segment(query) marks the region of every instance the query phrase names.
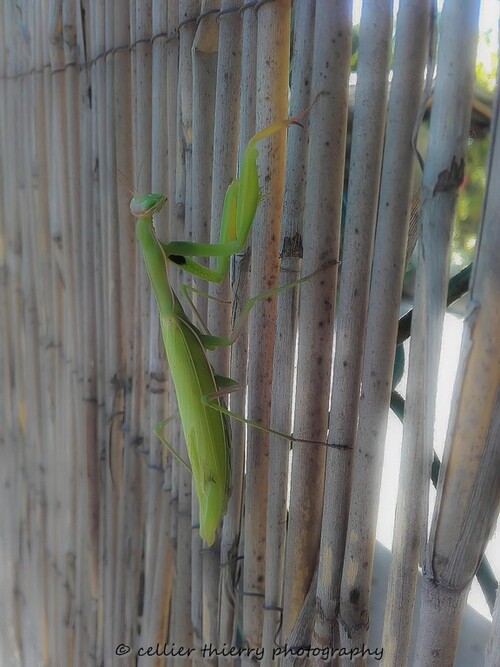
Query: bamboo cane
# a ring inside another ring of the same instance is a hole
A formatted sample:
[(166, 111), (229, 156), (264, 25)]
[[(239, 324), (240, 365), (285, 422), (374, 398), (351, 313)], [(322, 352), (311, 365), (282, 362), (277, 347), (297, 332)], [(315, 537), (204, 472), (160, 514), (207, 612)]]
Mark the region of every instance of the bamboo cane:
[[(269, 489), (267, 517), (265, 610), (263, 640), (266, 656), (270, 656), (280, 638), (280, 628), (283, 615), (283, 586), (287, 517), (287, 503), (289, 472), (289, 443), (275, 436), (270, 436)], [(306, 119), (304, 123), (307, 129), (294, 128), (289, 132), (287, 142), (287, 170), (283, 208), (280, 284), (285, 284), (299, 278), (302, 250), (308, 146), (309, 124)], [(292, 431), (292, 406), (299, 295), (296, 290), (289, 290), (279, 297), (277, 308), (276, 340), (273, 363), (273, 398), (271, 414), (271, 423), (274, 428), (286, 433)], [(293, 29), (293, 48), (291, 68), (291, 88), (293, 92), (290, 115), (296, 115), (305, 109), (310, 102), (312, 65), (312, 51), (310, 47), (314, 34), (314, 3), (302, 3), (296, 7)]]
[[(258, 648), (262, 644), (265, 542), (268, 462), (268, 435), (250, 428), (247, 443), (247, 471), (245, 493), (245, 529), (243, 595), (243, 635), (249, 646)], [(286, 116), (289, 61), (290, 3), (286, 0), (261, 5), (258, 11), (257, 60), (257, 87), (256, 124), (259, 129), (272, 121)], [(278, 277), (278, 247), (281, 218), (284, 177), (284, 138), (281, 133), (262, 143), (259, 166), (261, 177), (269, 189), (269, 195), (262, 203), (254, 224), (252, 252), (251, 294), (257, 294), (274, 286)], [(275, 304), (266, 302), (256, 308), (249, 318), (248, 413), (252, 419), (269, 424), (272, 362), (274, 338)]]
[[(352, 136), (348, 193), (336, 329), (336, 344), (330, 416), (329, 442), (355, 445), (362, 365), (362, 356), (359, 352), (364, 346), (371, 264), (380, 179), (387, 98), (389, 49), (392, 29), (392, 0), (385, 3), (364, 5), (361, 19), (356, 92)], [(353, 451), (348, 453), (332, 449), (328, 451), (324, 500), (318, 587), (319, 608), (316, 615), (315, 639), (322, 646), (338, 646), (338, 629), (336, 625), (347, 527)]]
[[(447, 165), (464, 163), (469, 127), (477, 34), (479, 3), (469, 3), (466, 8), (448, 3), (441, 20), (437, 75), (433, 99), (429, 145), (424, 168), (422, 192), (422, 230), (411, 342), (403, 443), (405, 454), (401, 459), (400, 482), (383, 642), (388, 661), (395, 665), (407, 662), (410, 642), (411, 623), (419, 558), (419, 544), (427, 535), (429, 475), (433, 449), (434, 403), (437, 390), (437, 374), (447, 291), (451, 227), (459, 184), (458, 179), (444, 190), (438, 187), (438, 181), (446, 172)], [(463, 38), (457, 50), (453, 37), (459, 29)]]
[[(312, 86), (315, 93), (323, 92), (311, 114), (314, 131), (311, 135), (305, 208), (303, 273), (306, 274), (339, 258), (340, 229), (346, 140), (351, 39), (352, 2), (340, 0), (332, 11), (331, 4), (321, 2), (316, 4)], [(301, 291), (296, 401), (294, 424), (294, 436), (322, 442), (326, 441), (331, 373), (332, 344), (337, 278), (337, 268), (331, 267), (321, 278), (303, 286)], [(326, 448), (300, 444), (293, 447), (289, 525), (288, 529), (284, 601), (284, 637), (288, 635), (299, 613), (317, 563), (320, 535)]]
[(340, 601), (340, 626), (342, 646), (357, 648), (366, 642), (369, 623), (368, 611), (375, 541), (376, 520), (391, 383), (408, 226), (409, 203), (413, 165), (411, 139), (421, 94), (423, 72), (427, 50), (427, 37), (430, 9), (430, 4), (409, 0), (400, 6), (396, 30), (395, 62), (389, 105), (372, 273), (366, 335), (368, 343), (364, 357), (356, 450), (353, 467), (352, 493)]

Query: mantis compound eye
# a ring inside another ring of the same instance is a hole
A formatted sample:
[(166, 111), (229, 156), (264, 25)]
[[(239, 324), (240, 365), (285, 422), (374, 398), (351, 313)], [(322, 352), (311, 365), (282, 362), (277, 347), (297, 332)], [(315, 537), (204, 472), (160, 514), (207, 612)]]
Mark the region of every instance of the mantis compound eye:
[(181, 266), (185, 265), (187, 263), (185, 257), (181, 255), (169, 255), (168, 258), (169, 260), (178, 265)]

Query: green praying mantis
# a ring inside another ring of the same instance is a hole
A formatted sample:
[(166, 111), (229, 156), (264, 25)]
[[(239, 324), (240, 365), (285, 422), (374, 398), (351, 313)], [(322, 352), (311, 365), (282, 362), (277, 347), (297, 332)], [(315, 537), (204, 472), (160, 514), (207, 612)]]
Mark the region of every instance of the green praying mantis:
[[(325, 266), (309, 275), (281, 287), (270, 290), (247, 301), (230, 337), (220, 337), (201, 332), (187, 316), (168, 279), (168, 259), (187, 271), (210, 281), (219, 282), (228, 274), (231, 256), (245, 247), (260, 197), (257, 163), (257, 143), (266, 137), (297, 123), (302, 116), (309, 111), (310, 107), (298, 116), (273, 123), (254, 135), (245, 148), (240, 164), (239, 175), (229, 186), (225, 197), (218, 245), (179, 241), (164, 243), (157, 238), (153, 225), (153, 217), (164, 205), (166, 198), (162, 193), (133, 198), (130, 205), (131, 212), (137, 218), (136, 233), (148, 274), (158, 306), (162, 337), (175, 391), (192, 474), (199, 505), (199, 530), (201, 538), (211, 547), (215, 541), (217, 528), (226, 511), (230, 492), (230, 436), (228, 416), (232, 416), (261, 429), (294, 441), (293, 437), (233, 414), (223, 404), (220, 398), (240, 387), (238, 383), (229, 378), (217, 376), (207, 358), (206, 351), (219, 346), (231, 345), (242, 330), (246, 317), (257, 301), (263, 300), (308, 280)], [(217, 257), (216, 269), (210, 269), (196, 262), (192, 257)], [(155, 426), (157, 435), (179, 461), (187, 465), (168, 444), (160, 433), (171, 418)]]

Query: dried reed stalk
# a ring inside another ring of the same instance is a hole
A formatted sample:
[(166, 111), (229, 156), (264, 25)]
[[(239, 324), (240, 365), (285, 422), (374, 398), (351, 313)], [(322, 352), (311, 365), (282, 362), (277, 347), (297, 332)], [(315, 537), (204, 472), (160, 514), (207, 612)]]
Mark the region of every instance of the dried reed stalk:
[[(163, 469), (163, 445), (152, 435), (155, 424), (165, 418), (168, 392), (167, 376), (160, 338), (159, 319), (155, 314), (156, 303), (151, 303), (151, 318), (146, 386), (150, 393), (148, 432), (144, 434), (148, 452), (148, 469), (146, 475), (147, 502), (145, 520), (144, 591), (141, 637), (141, 646), (153, 646), (164, 643), (168, 633), (168, 628), (173, 578), (172, 546), (169, 533), (170, 519), (170, 495), (163, 491), (164, 474)], [(156, 192), (168, 192), (168, 165), (169, 149), (168, 142), (164, 140), (164, 129), (168, 122), (168, 78), (165, 74), (168, 62), (168, 14), (166, 4), (154, 3), (152, 9), (152, 33), (159, 36), (152, 44), (152, 136), (151, 191)], [(165, 208), (154, 222), (160, 238), (166, 238)], [(151, 657), (141, 656), (139, 664), (151, 663)], [(156, 657), (156, 664), (161, 664), (161, 658)]]
[[(246, 427), (241, 421), (231, 420), (231, 484), (232, 490), (223, 524), (220, 549), (219, 645), (237, 645), (238, 624), (241, 629), (241, 617), (242, 601), (236, 588), (241, 575), (242, 561), (238, 556), (243, 550), (242, 534)], [(255, 101), (257, 26), (256, 12), (250, 9), (242, 13), (241, 40), (241, 71), (239, 119), (239, 156), (255, 131)], [(240, 383), (242, 389), (229, 397), (231, 411), (244, 416), (246, 405), (248, 333), (246, 324), (239, 337), (232, 346), (230, 368), (230, 376)], [(250, 252), (248, 248), (234, 259), (231, 272), (231, 280), (234, 297), (232, 312), (232, 325), (236, 322), (243, 306), (249, 296), (249, 281)]]
[[(191, 646), (193, 642), (193, 633), (191, 619), (191, 597), (192, 563), (191, 526), (198, 526), (197, 504), (193, 504), (192, 483), (189, 473), (172, 460), (173, 469), (172, 484), (172, 497), (177, 506), (171, 529), (171, 533), (175, 544), (175, 575), (169, 635), (182, 645)], [(170, 238), (189, 238), (192, 228), (192, 115), (193, 79), (191, 51), (196, 30), (196, 22), (186, 22), (179, 31), (178, 88), (177, 131), (181, 133), (177, 146), (175, 203), (182, 210), (181, 215), (170, 218)], [(179, 4), (179, 23), (199, 14), (201, 4), (196, 0), (187, 0)], [(172, 425), (169, 440), (186, 461), (187, 453), (179, 422)], [(171, 271), (169, 276), (176, 291), (181, 278), (177, 272)], [(174, 392), (170, 393), (169, 414), (174, 414), (177, 409)]]
[[(41, 413), (44, 398), (38, 392), (44, 351), (36, 337), (43, 328), (37, 320), (37, 284), (34, 274), (33, 254), (47, 224), (47, 218), (40, 220), (38, 230), (34, 225), (33, 194), (30, 187), (30, 178), (38, 157), (38, 146), (32, 146), (30, 112), (33, 102), (31, 97), (33, 78), (14, 78), (34, 62), (21, 31), (12, 31), (9, 23), (16, 18), (13, 12), (19, 11), (19, 26), (27, 30), (31, 23), (25, 8), (3, 7), (2, 12), (0, 69), (3, 78), (0, 96), (3, 122), (0, 137), (2, 156), (11, 157), (0, 166), (2, 181), (2, 208), (0, 212), (0, 241), (2, 260), (2, 333), (5, 376), (0, 381), (6, 414), (2, 424), (2, 449), (6, 454), (2, 481), (7, 489), (12, 489), (12, 495), (5, 505), (4, 522), (6, 539), (4, 544), (5, 576), (11, 575), (11, 581), (6, 580), (7, 609), (12, 610), (14, 621), (11, 625), (6, 617), (7, 635), (12, 641), (12, 659), (17, 654), (29, 659), (42, 654), (47, 655), (47, 628), (43, 621), (47, 602), (46, 591), (38, 585), (47, 569), (45, 535), (43, 529), (45, 518), (45, 475), (42, 467), (46, 450)], [(32, 646), (27, 644), (26, 623), (33, 623)]]
[(500, 654), (500, 597), (497, 590), (496, 600), (494, 609), (490, 635), (485, 651), (485, 656), (484, 667), (493, 667), (498, 661), (498, 657)]
[[(243, 637), (250, 647), (262, 646), (264, 580), (265, 572), (265, 544), (268, 474), (268, 434), (252, 429), (248, 429), (245, 499), (245, 528), (243, 590)], [(286, 0), (261, 5), (258, 12), (257, 57), (257, 85), (256, 125), (258, 129), (278, 118), (286, 118), (288, 84), (290, 37), (290, 3)], [(262, 201), (254, 223), (252, 250), (251, 294), (258, 294), (274, 286), (278, 278), (278, 247), (283, 197), (285, 148), (283, 132), (261, 143), (259, 154), (259, 171), (262, 182), (266, 183), (266, 198)], [(259, 303), (249, 317), (248, 413), (250, 418), (268, 425), (270, 417), (272, 360), (274, 344), (275, 302)]]
[[(210, 222), (212, 179), (213, 134), (214, 130), (215, 98), (214, 94), (217, 65), (217, 49), (218, 29), (214, 16), (209, 16), (198, 25), (192, 48), (193, 72), (193, 106), (192, 179), (192, 239), (201, 242), (210, 242)], [(201, 647), (203, 634), (203, 559), (202, 542), (197, 531), (192, 531), (191, 543), (192, 572), (191, 591), (191, 616), (194, 646)], [(203, 323), (207, 323), (207, 300), (198, 294), (194, 294), (197, 310)], [(189, 278), (197, 289), (207, 291), (207, 283), (200, 279), (183, 276), (184, 283)], [(198, 517), (199, 509), (196, 494), (192, 494), (192, 517)], [(200, 665), (201, 653), (197, 653), (193, 662)], [(203, 12), (208, 10), (207, 2), (203, 4)]]
[[(392, 0), (381, 3), (363, 5), (359, 39), (358, 67), (349, 170), (349, 180), (336, 327), (336, 343), (330, 415), (329, 443), (355, 445), (359, 402), (364, 342), (381, 166), (387, 102), (388, 70), (392, 29)], [(322, 646), (339, 646), (337, 619), (350, 498), (353, 450), (348, 452), (332, 449), (327, 451), (327, 459), (318, 584), (318, 605), (315, 628), (315, 641)]]
[[(1, 187), (0, 214), (0, 262), (1, 268), (0, 329), (1, 335), (0, 352), (2, 415), (1, 445), (4, 463), (2, 467), (2, 490), (12, 489), (2, 504), (2, 534), (6, 537), (2, 544), (2, 562), (6, 563), (2, 577), (2, 587), (6, 594), (4, 608), (12, 611), (13, 621), (3, 613), (1, 623), (5, 636), (10, 642), (9, 658), (13, 661), (24, 654), (29, 658), (41, 653), (43, 627), (34, 623), (32, 650), (25, 643), (25, 623), (44, 617), (44, 590), (32, 587), (33, 603), (31, 609), (26, 605), (30, 590), (45, 567), (44, 554), (44, 543), (34, 544), (30, 559), (27, 549), (32, 531), (29, 521), (29, 509), (37, 511), (33, 517), (34, 522), (42, 518), (33, 503), (34, 491), (29, 482), (35, 457), (27, 448), (29, 421), (23, 383), (24, 365), (23, 346), (27, 333), (22, 325), (21, 298), (21, 253), (19, 219), (20, 199), (29, 195), (20, 185), (21, 163), (25, 168), (25, 154), (21, 152), (17, 170), (3, 160), (0, 164)], [(14, 7), (3, 6), (0, 10), (0, 108), (3, 120), (0, 129), (0, 144), (3, 156), (18, 154), (15, 144), (23, 138), (15, 135), (19, 128), (15, 123), (21, 80), (14, 78), (25, 66), (23, 60), (27, 54), (19, 35), (8, 29), (13, 17)], [(26, 107), (20, 118), (28, 120), (28, 112)], [(41, 228), (47, 224), (47, 218), (40, 221)], [(42, 501), (41, 489), (37, 490)]]
[[(105, 63), (102, 58), (95, 61), (89, 72), (89, 82), (91, 94), (91, 134), (84, 139), (91, 144), (91, 166), (86, 175), (92, 199), (88, 224), (94, 228), (92, 247), (88, 249), (93, 255), (95, 282), (93, 289), (95, 309), (86, 315), (94, 320), (95, 341), (89, 352), (89, 361), (96, 373), (96, 392), (97, 416), (96, 433), (89, 432), (88, 437), (87, 465), (89, 506), (98, 502), (98, 513), (90, 526), (90, 541), (94, 539), (92, 532), (97, 532), (97, 590), (93, 601), (96, 608), (94, 620), (96, 635), (91, 649), (98, 662), (113, 651), (111, 633), (112, 615), (103, 613), (111, 605), (113, 580), (110, 574), (114, 556), (115, 525), (112, 500), (118, 480), (118, 470), (113, 471), (112, 465), (117, 462), (111, 451), (111, 430), (108, 418), (106, 401), (108, 390), (105, 380), (108, 360), (104, 353), (105, 323), (105, 300), (104, 289), (107, 266), (104, 261), (103, 228), (100, 224), (104, 207), (99, 181), (93, 177), (96, 162), (104, 171), (105, 159), (101, 149), (105, 132), (104, 119), (105, 101), (104, 84)], [(93, 4), (89, 8), (85, 26), (87, 49), (85, 57), (93, 60), (104, 51), (104, 8)], [(92, 470), (95, 459), (98, 471)], [(88, 290), (93, 290), (90, 284)]]
[[(434, 90), (428, 149), (424, 169), (422, 191), (422, 234), (419, 253), (406, 401), (403, 444), (404, 455), (401, 459), (399, 488), (383, 640), (385, 659), (396, 666), (408, 662), (419, 559), (427, 533), (429, 478), (432, 456), (437, 375), (448, 284), (451, 227), (453, 219), (457, 193), (461, 178), (456, 171), (445, 188), (439, 185), (451, 165), (463, 165), (466, 151), (474, 74), (479, 2), (462, 6), (448, 2), (441, 18), (437, 76)], [(463, 38), (458, 48), (455, 39), (458, 29)]]
[(368, 610), (372, 572), (378, 502), (391, 383), (407, 237), (413, 161), (411, 139), (421, 95), (423, 71), (427, 52), (427, 38), (430, 10), (430, 3), (409, 0), (400, 6), (398, 14), (393, 77), (390, 96), (385, 144), (366, 333), (367, 344), (364, 357), (357, 441), (353, 466), (353, 481), (340, 603), (340, 628), (342, 645), (352, 649), (366, 642), (369, 621)]
[[(115, 637), (120, 637), (128, 646), (135, 634), (135, 619), (132, 615), (133, 598), (139, 582), (137, 570), (139, 525), (142, 502), (140, 490), (140, 463), (137, 437), (141, 416), (141, 408), (144, 391), (144, 344), (145, 328), (142, 323), (149, 323), (142, 296), (146, 281), (136, 270), (139, 258), (135, 252), (129, 259), (129, 266), (125, 271), (124, 256), (134, 232), (121, 223), (118, 216), (118, 203), (122, 200), (116, 186), (117, 152), (126, 136), (120, 130), (128, 132), (128, 150), (132, 136), (132, 154), (136, 164), (146, 154), (140, 152), (151, 145), (147, 132), (149, 117), (141, 124), (141, 104), (147, 104), (148, 91), (146, 81), (141, 89), (142, 78), (140, 68), (143, 51), (132, 51), (132, 89), (137, 88), (137, 95), (129, 107), (121, 89), (116, 90), (118, 69), (115, 65), (122, 55), (119, 50), (106, 60), (105, 74), (106, 118), (106, 134), (103, 147), (106, 160), (104, 165), (106, 189), (103, 193), (106, 204), (105, 258), (109, 263), (112, 281), (105, 313), (106, 320), (111, 324), (109, 314), (118, 319), (111, 325), (116, 337), (105, 340), (105, 353), (110, 355), (109, 379), (115, 377), (117, 381), (113, 389), (115, 405), (123, 408), (123, 413), (114, 424), (116, 430), (114, 440), (115, 449), (111, 454), (111, 460), (117, 456), (120, 480), (113, 503), (114, 517), (116, 522), (113, 600), (112, 643), (116, 643)], [(126, 29), (126, 20), (114, 15), (112, 7), (105, 6), (105, 49), (115, 49), (120, 38), (134, 42), (143, 29), (140, 19), (140, 3), (130, 8), (130, 34)], [(132, 297), (133, 309), (125, 308), (124, 291)], [(133, 393), (125, 393), (125, 382), (131, 377)], [(146, 173), (142, 178), (144, 183), (149, 180), (150, 169), (146, 163)], [(133, 340), (133, 360), (129, 356), (130, 340)], [(120, 238), (120, 248), (117, 253), (116, 242)]]
[[(283, 578), (284, 574), (290, 444), (281, 438), (271, 435), (269, 457), (269, 489), (267, 514), (265, 610), (263, 637), (263, 645), (267, 656), (271, 655), (279, 634), (283, 612)], [(287, 167), (281, 236), (280, 286), (299, 279), (302, 250), (303, 222), (305, 202), (305, 174), (307, 165), (309, 124), (306, 118), (304, 124), (308, 131), (292, 128), (289, 133), (287, 143)], [(292, 416), (294, 372), (296, 347), (298, 294), (295, 288), (287, 291), (279, 297), (277, 306), (276, 337), (273, 364), (273, 397), (271, 415), (271, 426), (286, 434), (292, 431)], [(294, 36), (291, 69), (291, 86), (292, 94), (290, 115), (296, 115), (305, 109), (310, 103), (312, 65), (312, 52), (310, 48), (314, 35), (314, 6), (311, 2), (298, 5), (295, 13), (293, 31)]]
[[(304, 255), (302, 273), (307, 274), (323, 266), (325, 271), (301, 287), (298, 359), (294, 435), (299, 437), (326, 443), (331, 373), (333, 326), (338, 268), (329, 265), (339, 259), (339, 249), (346, 140), (351, 41), (351, 21), (352, 3), (342, 0), (335, 3), (334, 11), (329, 3), (316, 3), (312, 88), (314, 93), (323, 93), (310, 115), (314, 129), (310, 141), (304, 229)], [(289, 520), (285, 569), (283, 635), (287, 636), (292, 629), (310, 585), (317, 562), (320, 536), (326, 448), (296, 443), (293, 449)]]
[[(52, 159), (55, 168), (52, 174), (57, 241), (62, 252), (60, 265), (60, 316), (55, 315), (58, 322), (62, 353), (56, 363), (55, 389), (56, 393), (56, 421), (55, 436), (48, 444), (47, 459), (52, 461), (47, 477), (47, 540), (46, 545), (50, 575), (54, 585), (49, 588), (49, 607), (54, 619), (61, 618), (68, 622), (70, 606), (66, 596), (72, 589), (72, 579), (67, 570), (68, 559), (76, 550), (74, 531), (76, 527), (75, 505), (77, 484), (76, 457), (85, 450), (79, 414), (75, 407), (79, 405), (76, 379), (80, 371), (78, 358), (81, 348), (78, 314), (78, 294), (76, 288), (76, 276), (77, 272), (75, 226), (80, 206), (75, 196), (76, 178), (76, 166), (79, 162), (78, 144), (73, 141), (79, 132), (78, 119), (74, 105), (75, 68), (68, 66), (74, 59), (71, 46), (75, 29), (74, 17), (67, 3), (49, 7), (47, 31), (50, 42), (50, 61), (53, 72), (52, 81), (51, 137)], [(48, 650), (53, 656), (67, 654), (74, 640), (71, 625), (66, 633), (61, 632), (56, 622), (48, 623)], [(72, 151), (75, 159), (72, 163)]]
[[(229, 184), (233, 179), (237, 169), (238, 133), (238, 110), (241, 62), (241, 19), (237, 13), (231, 12), (220, 17), (218, 35), (217, 60), (212, 176), (212, 196), (210, 240), (213, 244), (218, 242), (225, 193)], [(203, 551), (203, 643), (217, 645), (219, 634), (219, 600), (220, 554), (218, 549)], [(217, 335), (227, 336), (230, 332), (230, 307), (212, 300), (208, 302), (207, 323), (209, 331), (217, 332)], [(218, 374), (229, 375), (229, 347), (222, 347), (209, 354), (210, 361)], [(209, 294), (222, 301), (230, 302), (229, 280), (225, 279), (220, 285), (209, 285)], [(222, 12), (234, 6), (231, 0), (223, 0), (220, 6)]]
[[(491, 139), (483, 218), (478, 238), (477, 255), (470, 287), (470, 298), (465, 319), (461, 350), (443, 461), (438, 482), (437, 496), (423, 568), (424, 578), (419, 628), (416, 644), (416, 661), (432, 665), (453, 663), (462, 614), (470, 584), (497, 519), (500, 502), (499, 464), (500, 402), (498, 361), (500, 354), (497, 333), (500, 324), (497, 297), (500, 281), (498, 254), (500, 239), (497, 214), (499, 203), (499, 191), (494, 185), (494, 175), (500, 164), (500, 145), (498, 139), (499, 107), (497, 94), (492, 122)], [(465, 20), (460, 7), (449, 4), (450, 27)], [(470, 29), (473, 34), (476, 17), (471, 7)], [(475, 43), (470, 35), (469, 58), (474, 53)], [(443, 53), (443, 66), (448, 57)], [(464, 92), (463, 105), (468, 104)], [(442, 82), (444, 90), (448, 87)]]

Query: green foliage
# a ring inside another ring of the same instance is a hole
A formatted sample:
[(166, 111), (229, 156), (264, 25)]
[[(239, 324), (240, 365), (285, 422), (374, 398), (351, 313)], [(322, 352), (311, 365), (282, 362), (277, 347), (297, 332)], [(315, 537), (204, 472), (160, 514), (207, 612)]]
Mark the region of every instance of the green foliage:
[[(465, 176), (458, 198), (452, 242), (451, 267), (453, 273), (473, 260), (478, 229), (482, 211), (486, 174), (486, 166), (488, 150), (488, 138), (482, 126), (474, 127), (474, 111), (467, 154)], [(476, 62), (476, 87), (474, 101), (491, 111), (491, 92), (494, 88), (498, 61), (498, 55), (492, 48), (491, 31), (480, 36), (479, 52), (483, 56)]]
[(452, 273), (468, 264), (473, 260), (479, 223), (481, 216), (485, 184), (485, 173), (488, 145), (488, 136), (480, 139), (470, 138), (467, 152), (465, 178), (459, 193), (453, 230), (451, 264), (452, 262)]
[(356, 72), (357, 70), (358, 59), (359, 51), (359, 39), (360, 25), (354, 25), (352, 31), (352, 38), (351, 61), (351, 72)]
[(476, 79), (478, 84), (486, 89), (490, 93), (494, 91), (495, 85), (498, 62), (498, 52), (496, 43), (493, 39), (493, 29), (490, 30), (480, 35), (478, 47), (478, 59), (476, 65)]

